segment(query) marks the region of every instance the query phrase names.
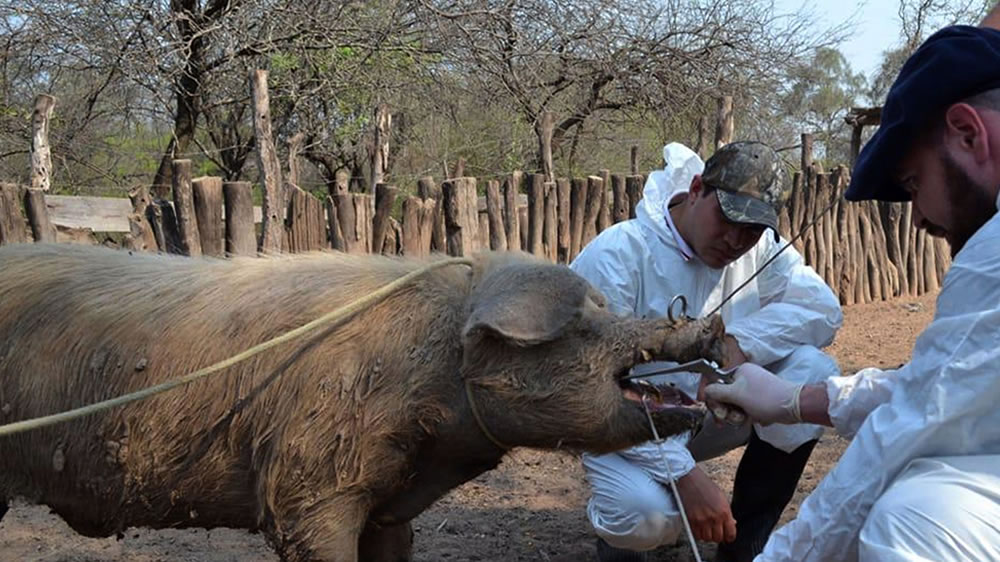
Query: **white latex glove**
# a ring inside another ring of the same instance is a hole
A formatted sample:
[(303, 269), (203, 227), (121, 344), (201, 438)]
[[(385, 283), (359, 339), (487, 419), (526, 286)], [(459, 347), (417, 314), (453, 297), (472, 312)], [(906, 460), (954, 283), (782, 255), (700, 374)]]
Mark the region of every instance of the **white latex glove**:
[(799, 396), (803, 385), (791, 383), (776, 376), (764, 368), (752, 363), (745, 363), (736, 370), (731, 384), (714, 383), (705, 388), (706, 399), (726, 405), (731, 405), (740, 408), (754, 421), (766, 426), (774, 423), (793, 424), (802, 422), (799, 404)]

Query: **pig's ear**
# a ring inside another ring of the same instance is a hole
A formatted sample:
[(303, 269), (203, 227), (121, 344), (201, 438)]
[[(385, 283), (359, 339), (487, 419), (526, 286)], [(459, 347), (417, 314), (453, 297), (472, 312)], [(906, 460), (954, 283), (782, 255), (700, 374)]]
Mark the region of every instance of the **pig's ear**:
[(570, 324), (582, 314), (590, 286), (580, 277), (564, 266), (542, 265), (526, 265), (508, 266), (492, 272), (473, 290), (471, 311), (463, 331), (465, 339), (478, 334), (484, 334), (502, 339), (512, 345), (526, 347), (558, 339)]

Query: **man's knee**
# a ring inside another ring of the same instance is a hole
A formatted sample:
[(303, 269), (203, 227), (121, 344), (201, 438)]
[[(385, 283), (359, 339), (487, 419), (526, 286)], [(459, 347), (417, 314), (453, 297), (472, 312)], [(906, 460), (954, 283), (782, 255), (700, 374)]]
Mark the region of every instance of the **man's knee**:
[(604, 474), (596, 475), (591, 471), (589, 475), (594, 485), (588, 507), (588, 515), (597, 535), (614, 547), (637, 551), (651, 550), (661, 545), (675, 543), (680, 536), (679, 515), (666, 487), (653, 480), (638, 468), (629, 466), (629, 470), (610, 471), (606, 466)]
[(649, 551), (663, 545), (668, 545), (676, 543), (680, 536), (679, 519), (676, 515), (667, 514), (661, 510), (642, 509), (629, 513), (613, 526), (595, 526), (595, 533), (610, 545), (616, 548), (625, 549), (633, 551)]
[(990, 559), (999, 552), (988, 552), (1000, 537), (1000, 530), (992, 520), (999, 512), (995, 501), (980, 494), (975, 488), (919, 476), (895, 483), (875, 502), (862, 528), (859, 538), (859, 556), (861, 561), (930, 560), (963, 559)]

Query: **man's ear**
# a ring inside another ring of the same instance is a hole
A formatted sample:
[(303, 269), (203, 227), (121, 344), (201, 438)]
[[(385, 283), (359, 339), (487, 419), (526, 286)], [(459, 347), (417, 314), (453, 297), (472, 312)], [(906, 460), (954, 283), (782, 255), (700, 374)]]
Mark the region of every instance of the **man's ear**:
[(990, 159), (990, 150), (988, 130), (986, 124), (975, 107), (965, 103), (957, 103), (950, 106), (945, 112), (944, 119), (945, 123), (944, 140), (945, 144), (958, 160), (968, 159), (977, 164), (982, 164)]
[(700, 197), (703, 190), (703, 186), (700, 174), (696, 174), (692, 179), (691, 186), (690, 184), (689, 191), (690, 195), (689, 200), (692, 202), (699, 197)]

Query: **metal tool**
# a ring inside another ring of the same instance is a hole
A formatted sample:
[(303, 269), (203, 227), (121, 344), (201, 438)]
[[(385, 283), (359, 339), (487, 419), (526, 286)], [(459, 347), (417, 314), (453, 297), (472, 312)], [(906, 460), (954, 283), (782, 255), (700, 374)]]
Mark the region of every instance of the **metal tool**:
[(628, 375), (623, 378), (626, 380), (639, 379), (643, 379), (654, 376), (666, 374), (689, 372), (693, 372), (709, 378), (711, 383), (716, 383), (731, 384), (733, 381), (733, 376), (736, 368), (724, 369), (720, 369), (705, 359), (699, 359), (674, 366), (658, 369), (640, 374)]
[[(672, 323), (684, 318), (687, 318), (687, 308), (688, 304), (686, 298), (683, 294), (676, 294), (670, 302), (667, 309), (667, 314), (668, 320)], [(680, 315), (675, 315), (674, 313), (675, 303), (680, 303)]]

